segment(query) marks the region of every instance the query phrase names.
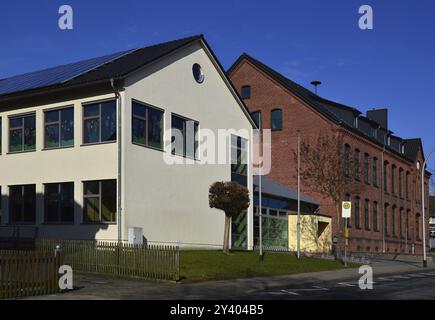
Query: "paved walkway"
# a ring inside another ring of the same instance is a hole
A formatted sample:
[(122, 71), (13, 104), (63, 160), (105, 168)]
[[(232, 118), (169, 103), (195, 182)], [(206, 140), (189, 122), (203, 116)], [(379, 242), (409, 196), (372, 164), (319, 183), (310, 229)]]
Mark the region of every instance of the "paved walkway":
[[(357, 269), (345, 269), (347, 270), (326, 271), (282, 276), (212, 281), (197, 283), (166, 283), (136, 280), (115, 279), (102, 275), (75, 274), (74, 284), (77, 289), (67, 293), (37, 297), (32, 299), (84, 299), (88, 300), (97, 299), (174, 299), (181, 300), (186, 299), (190, 300), (199, 299), (229, 299), (264, 290), (272, 290), (276, 288), (280, 288), (284, 285), (304, 285), (324, 282), (357, 280), (360, 276)], [(429, 262), (428, 268), (423, 268), (420, 263), (403, 261), (373, 260), (372, 264), (374, 276), (378, 277), (382, 276), (429, 271), (435, 271), (435, 263)]]

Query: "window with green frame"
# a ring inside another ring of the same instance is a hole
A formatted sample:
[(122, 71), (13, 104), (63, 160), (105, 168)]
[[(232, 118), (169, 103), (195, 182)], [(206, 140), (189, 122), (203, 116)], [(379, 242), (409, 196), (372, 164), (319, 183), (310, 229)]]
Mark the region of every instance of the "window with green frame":
[(9, 118), (9, 152), (36, 151), (36, 114), (28, 114), (30, 115), (14, 116)]
[(74, 109), (75, 108), (71, 107), (61, 109), (45, 111), (44, 113), (45, 129), (45, 137), (44, 141), (45, 145), (45, 148), (59, 148), (73, 146), (74, 144)]
[(372, 182), (374, 186), (376, 186), (378, 185), (377, 176), (378, 159), (375, 156), (372, 160)]
[(399, 193), (399, 197), (403, 198), (403, 170), (401, 167), (399, 170), (399, 180), (398, 185)]
[(234, 173), (246, 176), (248, 172), (248, 140), (232, 134), (231, 139), (231, 167), (232, 173)]
[(355, 228), (359, 229), (361, 228), (360, 213), (360, 199), (359, 197), (355, 197), (354, 202), (354, 204)]
[(396, 171), (396, 167), (397, 166), (393, 165), (391, 171), (391, 193), (395, 194), (395, 179)]
[(44, 211), (45, 223), (74, 223), (74, 182), (67, 182), (65, 183), (50, 183), (44, 185), (44, 204), (45, 206)]
[(344, 145), (343, 158), (343, 165), (344, 175), (347, 177), (349, 177), (350, 171), (350, 146), (347, 144)]
[(378, 232), (379, 230), (378, 213), (378, 202), (374, 201), (376, 202), (373, 202), (373, 228), (375, 232)]
[(172, 126), (172, 154), (181, 156), (197, 160), (199, 156), (198, 152), (199, 142), (199, 122), (180, 116), (172, 114), (171, 118)]
[(364, 182), (367, 184), (369, 184), (369, 154), (365, 153), (364, 156)]
[(355, 180), (360, 180), (360, 151), (357, 149), (355, 149), (354, 154), (354, 176)]
[(388, 224), (388, 211), (389, 205), (387, 204), (385, 204), (384, 209), (383, 216), (384, 232), (385, 235), (388, 235), (388, 229), (389, 231)]
[(156, 108), (134, 101), (132, 103), (132, 141), (133, 143), (162, 150), (163, 150), (163, 118), (164, 112)]
[(9, 222), (12, 224), (34, 224), (36, 220), (36, 185), (19, 185), (9, 186)]
[(391, 224), (392, 236), (395, 237), (397, 236), (396, 231), (396, 208), (394, 205), (391, 210)]
[(282, 109), (275, 109), (271, 111), (271, 130), (273, 131), (277, 131), (282, 130)]
[(116, 124), (116, 100), (111, 100), (109, 101), (87, 104), (83, 106), (83, 144), (89, 144), (116, 141), (117, 137)]
[(384, 192), (388, 192), (387, 180), (387, 176), (388, 162), (384, 162), (383, 167), (384, 168), (383, 173), (383, 184)]
[(399, 213), (399, 236), (400, 238), (404, 238), (403, 232), (403, 228), (402, 224), (403, 222), (404, 208), (400, 208)]
[(405, 183), (405, 193), (406, 199), (409, 199), (409, 172), (406, 172)]
[(85, 181), (83, 184), (84, 192), (83, 221), (86, 223), (116, 223), (117, 207), (117, 191), (116, 180), (102, 180), (100, 181)]
[(370, 223), (369, 204), (369, 200), (367, 199), (365, 199), (364, 204), (364, 212), (365, 226), (365, 230), (370, 230)]

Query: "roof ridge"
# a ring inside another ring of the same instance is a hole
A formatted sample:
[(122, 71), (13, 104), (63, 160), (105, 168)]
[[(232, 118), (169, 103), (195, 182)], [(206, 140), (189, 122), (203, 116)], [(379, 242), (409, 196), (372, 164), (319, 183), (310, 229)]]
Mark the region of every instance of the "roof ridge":
[(77, 60), (73, 62), (66, 63), (57, 65), (28, 72), (18, 74), (8, 77), (0, 79), (0, 82), (5, 80), (9, 80), (18, 77), (36, 74), (36, 73), (49, 71), (57, 68), (71, 66), (75, 64), (82, 63), (88, 61), (105, 58), (105, 57), (114, 56), (114, 58), (108, 61), (106, 61), (75, 76), (63, 81), (62, 83), (69, 81), (77, 77), (97, 68), (121, 58), (135, 51), (143, 49), (150, 48), (173, 43), (179, 41), (185, 41), (191, 38), (192, 40), (203, 37), (202, 33), (197, 35), (191, 36), (159, 43), (156, 43), (148, 46), (144, 46), (127, 50), (119, 51), (111, 53), (84, 59)]

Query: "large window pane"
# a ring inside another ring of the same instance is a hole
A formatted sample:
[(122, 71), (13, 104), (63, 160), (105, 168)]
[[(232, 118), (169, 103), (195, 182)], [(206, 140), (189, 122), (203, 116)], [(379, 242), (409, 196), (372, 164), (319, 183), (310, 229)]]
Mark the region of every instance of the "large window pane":
[(116, 222), (116, 217), (117, 209), (116, 205), (117, 201), (116, 192), (116, 180), (104, 180), (102, 181), (89, 181), (84, 183), (84, 221), (93, 223), (100, 222)]
[(35, 116), (24, 117), (24, 149), (25, 151), (30, 150), (35, 150), (36, 148), (36, 125)]
[(85, 144), (90, 143), (95, 143), (112, 141), (116, 141), (116, 100), (93, 104), (84, 106), (83, 116), (84, 115), (83, 121), (84, 123), (83, 136), (83, 141)]
[(281, 130), (282, 128), (282, 110), (280, 109), (276, 109), (271, 111), (271, 129), (274, 130)]
[(133, 102), (132, 107), (132, 139), (133, 143), (137, 143), (139, 144), (146, 145), (147, 142), (146, 137), (146, 107), (137, 103)]
[(103, 222), (115, 222), (116, 220), (116, 180), (110, 180), (101, 182), (102, 191), (101, 193), (102, 197), (101, 206), (102, 204), (101, 213), (101, 218)]
[(11, 118), (9, 124), (9, 152), (32, 151), (36, 149), (36, 134), (35, 115), (28, 115), (26, 116)]
[(23, 135), (22, 137), (23, 132), (22, 129), (12, 129), (14, 130), (10, 130), (10, 142), (9, 151), (12, 152), (22, 151)]
[(198, 155), (199, 137), (199, 123), (195, 121), (184, 118), (174, 115), (172, 115), (172, 153), (178, 155), (192, 158), (196, 160)]
[(149, 108), (148, 109), (148, 118), (147, 116), (148, 122), (148, 144), (153, 147), (158, 148), (162, 148), (163, 144), (163, 112)]
[(11, 186), (9, 190), (9, 219), (11, 223), (20, 222), (22, 219), (21, 215), (22, 215), (23, 208), (22, 195), (22, 187), (20, 186)]
[(34, 223), (36, 215), (36, 185), (21, 185), (19, 186), (10, 186), (9, 197), (9, 205), (10, 223)]
[(185, 123), (185, 120), (179, 117), (172, 115), (172, 153), (178, 155), (184, 156), (185, 154), (185, 145), (184, 147), (185, 139), (185, 131), (184, 127)]
[(101, 104), (101, 142), (108, 141), (116, 141), (116, 105), (115, 101), (112, 101)]
[(59, 126), (58, 124), (54, 124), (52, 125), (46, 125), (45, 130), (45, 147), (48, 148), (58, 147), (59, 145)]
[(142, 119), (134, 117), (133, 116), (132, 123), (132, 141), (135, 143), (141, 144), (145, 145), (146, 143), (146, 132), (145, 134), (146, 126), (146, 121)]
[(96, 143), (100, 141), (99, 133), (100, 131), (100, 122), (98, 118), (92, 118), (94, 119), (84, 120), (84, 143)]
[(84, 107), (84, 117), (86, 117), (99, 116), (100, 114), (99, 112), (100, 104), (89, 104)]
[(73, 108), (69, 108), (67, 109), (61, 110), (61, 146), (63, 147), (70, 146), (74, 145), (74, 110)]
[(54, 183), (52, 184), (45, 184), (45, 192), (44, 196), (45, 200), (45, 222), (57, 223), (74, 222), (74, 183)]
[(61, 184), (60, 207), (60, 220), (64, 222), (73, 222), (74, 220), (74, 183), (65, 183)]
[(49, 111), (45, 112), (45, 123), (59, 122), (59, 111), (57, 110), (52, 110), (54, 111)]
[(98, 222), (100, 221), (99, 214), (99, 197), (90, 197), (84, 199), (84, 221), (87, 222)]

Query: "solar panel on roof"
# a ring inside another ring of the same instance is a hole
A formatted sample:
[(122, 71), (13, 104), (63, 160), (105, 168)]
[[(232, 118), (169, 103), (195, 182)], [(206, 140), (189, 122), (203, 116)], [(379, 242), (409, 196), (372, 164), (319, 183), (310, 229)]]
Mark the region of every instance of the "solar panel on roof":
[(100, 57), (60, 66), (38, 71), (15, 76), (1, 80), (0, 81), (0, 95), (2, 95), (32, 89), (63, 83), (100, 66), (123, 56), (133, 51), (134, 50), (129, 50)]

